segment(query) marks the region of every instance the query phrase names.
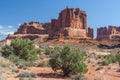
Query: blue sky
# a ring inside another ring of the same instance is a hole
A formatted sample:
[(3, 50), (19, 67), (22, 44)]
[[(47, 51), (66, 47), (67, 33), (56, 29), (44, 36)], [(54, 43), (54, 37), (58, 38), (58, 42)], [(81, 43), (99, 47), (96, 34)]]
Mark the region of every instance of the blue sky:
[(66, 8), (67, 4), (69, 8), (80, 8), (82, 10), (86, 11), (87, 15), (87, 26), (94, 28), (95, 32), (95, 37), (96, 35), (96, 30), (98, 27), (111, 25), (120, 26), (120, 0), (0, 0), (0, 40), (6, 37), (7, 34), (15, 32), (18, 29), (18, 25), (23, 23), (26, 22), (32, 21), (47, 22), (51, 22), (49, 21), (53, 18), (57, 18), (59, 13), (62, 9)]

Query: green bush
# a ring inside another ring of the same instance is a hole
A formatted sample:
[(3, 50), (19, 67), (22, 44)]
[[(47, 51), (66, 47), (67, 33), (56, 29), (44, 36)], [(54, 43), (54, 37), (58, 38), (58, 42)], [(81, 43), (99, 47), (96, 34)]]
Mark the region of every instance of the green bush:
[(116, 60), (120, 65), (120, 50), (116, 55)]
[(112, 63), (113, 63), (117, 62), (116, 55), (110, 55), (106, 56), (106, 58), (109, 64)]
[(45, 50), (45, 54), (48, 55), (52, 54), (53, 50), (49, 48), (46, 48)]
[(80, 74), (87, 71), (87, 67), (85, 63), (83, 62), (84, 60), (84, 54), (77, 50), (74, 50), (70, 47), (67, 46), (63, 48), (63, 49), (59, 47), (57, 47), (54, 51), (54, 57), (53, 55), (49, 62), (50, 65), (54, 71), (58, 70), (62, 70), (64, 74), (64, 76), (68, 76), (70, 74), (75, 74), (80, 73)]
[(1, 50), (3, 56), (5, 57), (9, 57), (11, 55), (15, 55), (19, 57), (21, 59), (28, 60), (32, 60), (30, 61), (38, 59), (37, 58), (37, 53), (41, 51), (36, 50), (34, 45), (32, 41), (28, 40), (17, 39), (13, 39), (11, 40), (11, 44), (12, 45), (8, 46), (7, 45), (2, 48), (2, 52)]
[(120, 52), (117, 52), (119, 53), (109, 55), (103, 56), (99, 56), (100, 59), (104, 59), (108, 64), (113, 63), (114, 63), (118, 62), (120, 65)]
[(57, 46), (51, 49), (52, 48), (45, 48), (45, 55), (47, 55), (49, 57), (53, 57), (60, 53), (61, 53), (62, 49), (61, 47)]
[(17, 67), (18, 65), (18, 68), (27, 69), (27, 67), (33, 66), (33, 62), (31, 61), (25, 61), (24, 59), (20, 59), (19, 56), (17, 56), (13, 54), (9, 55), (8, 59), (13, 62)]

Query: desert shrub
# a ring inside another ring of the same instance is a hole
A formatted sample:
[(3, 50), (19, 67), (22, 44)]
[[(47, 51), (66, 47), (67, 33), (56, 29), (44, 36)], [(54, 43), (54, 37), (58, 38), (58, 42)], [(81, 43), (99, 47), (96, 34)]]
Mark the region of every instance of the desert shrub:
[(15, 55), (16, 54), (12, 54), (7, 57), (10, 61), (11, 61), (15, 63), (19, 63), (17, 62), (23, 59), (18, 58), (20, 57)]
[(39, 51), (37, 51), (34, 46), (33, 42), (29, 40), (16, 39), (12, 39), (11, 44), (12, 45), (8, 46), (7, 45), (2, 48), (2, 52), (1, 50), (3, 56), (5, 57), (9, 57), (11, 54), (14, 55), (18, 56), (20, 59), (28, 60), (32, 60), (30, 61), (38, 59), (37, 58), (37, 52), (41, 52)]
[(53, 50), (49, 48), (46, 48), (45, 50), (45, 54), (48, 55), (52, 54)]
[(33, 72), (29, 73), (31, 72), (23, 72), (19, 74), (18, 77), (26, 78), (30, 77), (34, 78), (38, 76), (37, 75), (36, 73), (31, 73)]
[(19, 56), (17, 56), (13, 54), (9, 55), (8, 59), (13, 62), (16, 63), (14, 64), (18, 66), (18, 68), (21, 68), (26, 69), (28, 65), (29, 66), (32, 66), (32, 62), (30, 61), (25, 61), (24, 59), (20, 59)]
[(120, 65), (120, 50), (116, 55), (116, 60)]
[(109, 63), (107, 64), (114, 63), (118, 62), (120, 65), (120, 52), (117, 52), (119, 53), (108, 55), (104, 56), (104, 59)]
[(83, 62), (84, 60), (84, 54), (81, 52), (77, 50), (73, 50), (71, 47), (67, 46), (63, 48), (64, 49), (57, 47), (54, 51), (54, 57), (53, 55), (49, 62), (50, 65), (54, 71), (61, 70), (63, 71), (64, 75), (64, 76), (68, 76), (69, 74), (73, 74), (82, 73), (86, 71), (87, 71), (87, 67), (85, 63)]
[(11, 71), (12, 69), (16, 69), (16, 66), (11, 62), (7, 59), (3, 57), (0, 56), (0, 71)]
[(42, 50), (43, 49), (39, 48), (37, 50), (36, 48), (36, 53), (40, 55), (42, 54)]
[(49, 57), (53, 57), (57, 54), (61, 53), (62, 49), (62, 47), (58, 46), (56, 46), (56, 47), (52, 49), (50, 48), (46, 48), (45, 50), (45, 54), (51, 56)]
[(113, 63), (117, 62), (116, 55), (110, 55), (106, 56), (106, 58), (109, 64), (112, 63)]

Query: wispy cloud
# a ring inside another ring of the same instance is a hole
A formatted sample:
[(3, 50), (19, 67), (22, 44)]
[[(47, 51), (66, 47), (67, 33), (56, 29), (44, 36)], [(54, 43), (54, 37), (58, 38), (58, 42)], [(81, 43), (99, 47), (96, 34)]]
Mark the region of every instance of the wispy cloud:
[(9, 26), (6, 27), (10, 28), (15, 28), (13, 26), (9, 25)]
[(0, 25), (0, 29), (2, 29), (4, 27)]
[[(0, 25), (0, 35), (4, 37), (4, 38), (9, 34), (13, 34), (16, 30), (16, 28), (15, 27), (10, 25), (6, 26), (4, 26)], [(1, 38), (0, 38), (1, 41), (3, 39)]]

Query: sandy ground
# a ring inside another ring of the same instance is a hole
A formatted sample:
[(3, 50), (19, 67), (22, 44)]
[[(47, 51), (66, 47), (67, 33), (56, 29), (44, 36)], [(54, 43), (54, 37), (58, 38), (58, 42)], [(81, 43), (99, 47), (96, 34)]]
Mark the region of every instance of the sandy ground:
[(96, 79), (105, 80), (120, 80), (120, 72), (117, 72), (113, 70), (109, 70), (107, 67), (109, 66), (105, 66), (103, 70), (96, 71), (96, 65), (94, 68), (93, 66), (89, 64), (88, 67), (89, 70), (88, 71), (85, 75), (88, 80), (94, 80), (96, 77)]
[[(94, 66), (94, 67), (90, 64), (88, 64), (88, 69), (89, 69), (87, 73), (85, 74), (84, 74), (87, 79), (88, 80), (94, 80), (95, 78), (98, 79), (100, 78), (102, 80), (120, 80), (120, 72), (115, 72), (117, 71), (107, 69), (107, 66), (105, 66), (103, 70), (100, 70), (96, 71), (97, 66)], [(34, 80), (70, 80), (68, 78), (64, 78), (60, 75), (56, 74), (51, 68), (47, 67), (30, 67), (29, 70), (30, 71), (37, 74), (38, 75), (35, 79), (34, 77)], [(18, 75), (16, 74), (7, 74), (5, 75), (9, 78), (6, 80), (19, 80), (16, 76)]]

